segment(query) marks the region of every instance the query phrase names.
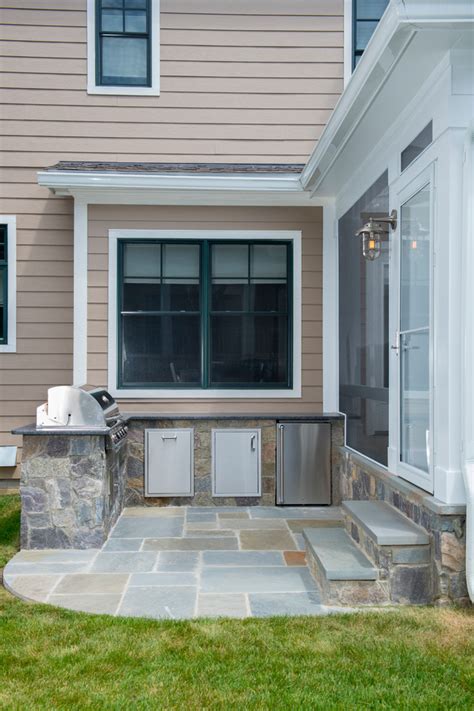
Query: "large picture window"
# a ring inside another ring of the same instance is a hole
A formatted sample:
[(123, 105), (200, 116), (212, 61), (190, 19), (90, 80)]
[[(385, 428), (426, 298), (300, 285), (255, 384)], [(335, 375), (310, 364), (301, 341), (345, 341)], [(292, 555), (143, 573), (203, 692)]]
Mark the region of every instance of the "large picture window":
[(96, 80), (98, 85), (105, 86), (142, 86), (147, 87), (151, 85), (151, 13), (150, 0), (97, 0), (96, 11), (96, 50), (97, 58), (96, 71), (97, 75)]
[(119, 341), (118, 385), (122, 388), (292, 388), (292, 303), (292, 242), (207, 240), (179, 242), (151, 240), (142, 241), (134, 239), (118, 241), (119, 296)]
[(385, 172), (366, 192), (339, 221), (339, 410), (346, 414), (346, 445), (382, 464), (387, 465), (389, 385), (389, 255), (388, 241), (382, 241), (382, 249), (380, 257), (373, 261), (364, 260), (360, 240), (354, 233), (371, 217), (386, 215), (388, 211), (388, 178)]

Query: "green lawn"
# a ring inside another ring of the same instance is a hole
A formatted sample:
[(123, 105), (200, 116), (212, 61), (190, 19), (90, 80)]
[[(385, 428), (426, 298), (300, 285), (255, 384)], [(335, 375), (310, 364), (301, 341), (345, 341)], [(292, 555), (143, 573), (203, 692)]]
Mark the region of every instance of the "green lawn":
[(0, 569), (3, 568), (7, 561), (15, 554), (19, 547), (20, 513), (20, 497), (15, 495), (0, 496)]
[[(157, 622), (140, 619), (119, 619), (68, 612), (43, 605), (23, 603), (0, 590), (0, 708), (17, 709), (265, 709), (273, 710), (346, 709), (472, 709), (474, 705), (473, 663), (474, 659), (474, 614), (460, 610), (407, 608), (392, 612), (340, 615), (324, 618), (283, 618), (215, 621)], [(17, 528), (1, 538), (0, 552), (7, 554), (15, 545)], [(2, 515), (8, 521), (17, 503), (1, 504)]]

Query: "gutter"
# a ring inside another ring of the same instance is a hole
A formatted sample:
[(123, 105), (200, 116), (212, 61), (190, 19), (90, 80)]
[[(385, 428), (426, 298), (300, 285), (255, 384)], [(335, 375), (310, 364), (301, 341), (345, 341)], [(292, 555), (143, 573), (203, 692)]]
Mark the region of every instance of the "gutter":
[(157, 173), (151, 174), (136, 172), (125, 173), (117, 171), (78, 171), (44, 170), (37, 173), (39, 185), (48, 188), (54, 195), (62, 197), (70, 196), (79, 198), (89, 203), (107, 203), (120, 202), (125, 204), (144, 202), (151, 204), (195, 204), (211, 205), (215, 204), (284, 205), (316, 205), (309, 192), (303, 189), (299, 174), (292, 173), (234, 174), (204, 174), (192, 175), (184, 173)]
[(175, 190), (179, 189), (190, 190), (253, 191), (301, 192), (302, 188), (299, 175), (289, 173), (277, 175), (266, 174), (260, 175), (225, 175), (220, 174), (216, 175), (158, 174), (135, 173), (127, 174), (109, 171), (100, 172), (96, 171), (73, 172), (48, 170), (38, 172), (38, 184), (47, 187), (56, 192), (85, 188), (132, 189)]

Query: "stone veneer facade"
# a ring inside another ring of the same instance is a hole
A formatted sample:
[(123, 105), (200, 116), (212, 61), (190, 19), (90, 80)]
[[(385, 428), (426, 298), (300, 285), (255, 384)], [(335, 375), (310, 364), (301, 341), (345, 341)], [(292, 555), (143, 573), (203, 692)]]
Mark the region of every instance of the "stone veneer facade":
[[(434, 500), (433, 497), (420, 490), (344, 447), (340, 447), (334, 454), (333, 467), (333, 477), (338, 482), (341, 500), (375, 500), (386, 501), (414, 522), (427, 530), (432, 538), (430, 567), (431, 571), (431, 599), (438, 605), (452, 603), (469, 604), (465, 572), (466, 543), (465, 534), (465, 513), (460, 512), (463, 507), (450, 507)], [(423, 577), (418, 586), (425, 592), (428, 584), (422, 565), (414, 571)], [(357, 542), (363, 547), (359, 531), (349, 525), (348, 530)], [(382, 561), (378, 561), (381, 568), (386, 567)], [(401, 589), (406, 586), (406, 581), (402, 581)], [(427, 602), (426, 598), (420, 601)], [(409, 572), (407, 568), (403, 573)]]
[(22, 503), (21, 538), (21, 549), (48, 548), (75, 548), (80, 549), (100, 547), (105, 541), (123, 506), (125, 484), (124, 461), (125, 449), (107, 449), (107, 439), (104, 435), (50, 434), (24, 435), (20, 488)]

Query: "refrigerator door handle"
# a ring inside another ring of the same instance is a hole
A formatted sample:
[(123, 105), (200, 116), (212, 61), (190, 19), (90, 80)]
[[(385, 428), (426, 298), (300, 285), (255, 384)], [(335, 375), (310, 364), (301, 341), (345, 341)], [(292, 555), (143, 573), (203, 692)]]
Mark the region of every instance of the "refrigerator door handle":
[(278, 469), (277, 476), (278, 474), (277, 495), (277, 504), (283, 504), (284, 500), (284, 494), (283, 490), (284, 480), (284, 463), (283, 465), (284, 457), (284, 425), (278, 425), (278, 434), (279, 442), (277, 464), (278, 462)]

